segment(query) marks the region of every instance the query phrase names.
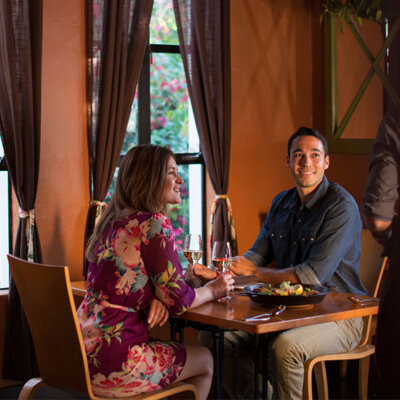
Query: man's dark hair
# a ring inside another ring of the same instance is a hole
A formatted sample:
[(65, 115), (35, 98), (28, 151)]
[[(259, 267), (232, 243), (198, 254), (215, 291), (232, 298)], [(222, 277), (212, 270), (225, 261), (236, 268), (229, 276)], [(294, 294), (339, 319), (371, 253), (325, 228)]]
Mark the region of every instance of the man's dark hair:
[(294, 133), (293, 133), (289, 139), (288, 144), (288, 156), (290, 156), (290, 152), (292, 144), (292, 143), (297, 137), (304, 136), (313, 136), (320, 140), (323, 146), (325, 154), (325, 158), (328, 154), (328, 146), (327, 142), (325, 138), (321, 133), (314, 129), (306, 127), (301, 127)]

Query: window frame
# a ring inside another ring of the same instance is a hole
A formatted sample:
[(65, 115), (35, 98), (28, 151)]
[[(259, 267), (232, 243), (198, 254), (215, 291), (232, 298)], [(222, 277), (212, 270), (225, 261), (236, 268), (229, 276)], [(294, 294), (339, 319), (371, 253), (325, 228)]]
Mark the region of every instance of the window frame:
[[(152, 53), (175, 54), (181, 54), (179, 45), (167, 44), (150, 44), (148, 40), (137, 87), (138, 95), (138, 144), (151, 144), (151, 108), (150, 85), (150, 68), (152, 61)], [(202, 224), (203, 252), (204, 256), (203, 261), (208, 253), (208, 243), (205, 239), (207, 234), (206, 229), (206, 170), (203, 156), (200, 149), (200, 152), (188, 153), (174, 153), (178, 165), (184, 165), (197, 164), (201, 166), (202, 182), (201, 180), (202, 202)], [(119, 162), (124, 155), (121, 153)]]
[[(12, 196), (12, 192), (10, 176), (9, 174), (5, 155), (1, 157), (0, 158), (0, 171), (4, 171), (7, 172), (7, 183), (8, 206), (7, 220), (8, 232), (8, 253), (12, 254), (12, 231), (11, 226), (12, 204), (12, 200), (11, 202)], [(9, 285), (7, 286), (0, 286), (0, 290), (7, 290), (9, 289)], [(8, 270), (9, 280), (10, 278), (10, 270)]]

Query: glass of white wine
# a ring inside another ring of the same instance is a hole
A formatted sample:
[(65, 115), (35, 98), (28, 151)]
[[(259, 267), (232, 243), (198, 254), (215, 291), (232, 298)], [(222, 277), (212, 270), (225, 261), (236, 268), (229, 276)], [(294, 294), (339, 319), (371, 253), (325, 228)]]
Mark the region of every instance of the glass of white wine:
[(183, 248), (184, 256), (189, 263), (193, 265), (197, 263), (201, 259), (203, 252), (202, 238), (200, 234), (189, 234), (185, 236), (184, 241)]
[[(230, 270), (231, 260), (232, 262), (232, 256), (231, 247), (229, 242), (221, 241), (215, 241), (213, 244), (212, 254), (211, 261), (211, 265), (212, 269), (216, 272), (217, 278), (225, 273)], [(227, 300), (232, 298), (228, 295), (219, 300)]]

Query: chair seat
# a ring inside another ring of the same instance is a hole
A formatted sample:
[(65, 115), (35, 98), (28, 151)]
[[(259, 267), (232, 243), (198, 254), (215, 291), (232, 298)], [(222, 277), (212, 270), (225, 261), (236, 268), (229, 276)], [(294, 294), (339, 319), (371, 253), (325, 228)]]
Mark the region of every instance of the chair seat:
[(367, 345), (359, 346), (352, 350), (345, 352), (325, 355), (321, 356), (308, 360), (314, 364), (323, 361), (349, 360), (353, 360), (369, 356), (375, 353), (375, 346), (371, 344), (365, 344)]
[[(149, 392), (144, 393), (134, 396), (124, 397), (125, 400), (154, 400), (163, 399), (174, 395), (180, 393), (187, 392), (191, 392), (191, 396), (187, 398), (192, 398), (197, 400), (197, 390), (195, 386), (191, 384), (183, 382), (175, 382), (165, 387)], [(39, 387), (46, 385), (42, 378), (32, 378), (25, 383), (19, 395), (18, 400), (28, 400), (33, 398), (34, 394)], [(116, 399), (114, 396), (113, 398), (98, 396), (95, 395), (90, 398), (93, 400), (105, 400)]]
[[(107, 399), (93, 394), (91, 384), (87, 359), (70, 283), (69, 272), (67, 267), (48, 265), (33, 263), (8, 255), (11, 270), (31, 331), (41, 377), (31, 379), (25, 383), (19, 395), (19, 400), (25, 400), (32, 399), (36, 390), (44, 384), (65, 391), (78, 394), (93, 400)], [(199, 399), (197, 389), (194, 385), (183, 382), (175, 382), (167, 387), (138, 395), (123, 398), (129, 400), (155, 400), (169, 397), (186, 391), (185, 398)]]

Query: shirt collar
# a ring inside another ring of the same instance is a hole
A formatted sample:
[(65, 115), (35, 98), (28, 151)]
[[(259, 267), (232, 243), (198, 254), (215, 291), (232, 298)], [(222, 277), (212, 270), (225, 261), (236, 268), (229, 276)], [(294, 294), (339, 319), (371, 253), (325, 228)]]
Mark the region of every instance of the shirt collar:
[[(324, 174), (322, 180), (311, 199), (306, 202), (303, 206), (310, 210), (314, 208), (320, 199), (324, 197), (327, 191), (329, 186), (329, 182)], [(284, 207), (291, 209), (297, 209), (302, 208), (300, 204), (300, 199), (296, 188), (295, 187), (292, 194), (286, 203)]]

